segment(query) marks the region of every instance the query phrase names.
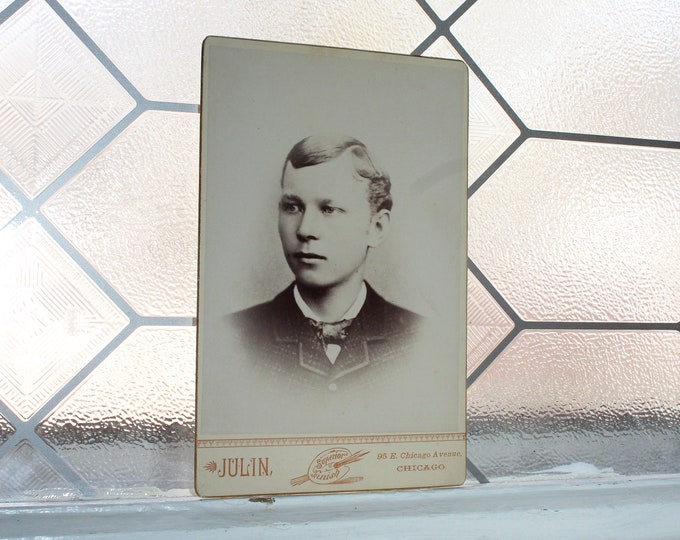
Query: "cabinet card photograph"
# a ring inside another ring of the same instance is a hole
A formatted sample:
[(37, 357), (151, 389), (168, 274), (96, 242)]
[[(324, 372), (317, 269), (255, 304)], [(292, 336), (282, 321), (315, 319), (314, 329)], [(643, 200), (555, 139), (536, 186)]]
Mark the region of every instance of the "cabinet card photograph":
[(196, 491), (200, 496), (234, 496), (376, 490), (459, 485), (465, 480), (465, 423), (468, 79), (466, 66), (460, 61), (209, 36), (204, 42), (201, 105), (200, 215), (197, 370)]

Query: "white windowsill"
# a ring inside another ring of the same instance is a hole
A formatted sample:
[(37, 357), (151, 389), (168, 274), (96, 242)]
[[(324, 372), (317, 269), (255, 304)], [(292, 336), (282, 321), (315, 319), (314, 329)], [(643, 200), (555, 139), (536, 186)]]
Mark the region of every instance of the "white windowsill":
[(381, 538), (589, 538), (644, 539), (680, 538), (680, 476), (570, 479), (562, 481), (507, 482), (482, 485), (470, 483), (458, 489), (425, 490), (316, 496), (276, 497), (274, 503), (252, 502), (247, 499), (203, 500), (194, 498), (133, 501), (117, 501), (38, 505), (17, 503), (0, 507), (0, 537), (165, 539), (186, 538), (197, 540), (221, 538)]

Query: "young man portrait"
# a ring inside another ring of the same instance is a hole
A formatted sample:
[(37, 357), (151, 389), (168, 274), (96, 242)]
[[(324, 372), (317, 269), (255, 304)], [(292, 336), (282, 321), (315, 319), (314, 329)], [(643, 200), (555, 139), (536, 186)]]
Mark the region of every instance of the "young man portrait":
[(205, 40), (201, 94), (196, 394), (196, 484), (200, 494), (298, 493), (448, 485), (465, 478), (465, 420), (467, 240), (467, 69), (462, 61), (216, 37)]
[(234, 335), (244, 353), (262, 372), (275, 376), (280, 383), (293, 389), (322, 388), (328, 392), (336, 392), (362, 381), (380, 378), (387, 369), (396, 369), (414, 353), (423, 317), (389, 302), (379, 295), (364, 278), (367, 260), (372, 250), (378, 248), (390, 232), (392, 202), (390, 176), (378, 165), (365, 145), (352, 137), (340, 135), (312, 135), (295, 144), (285, 160), (280, 181), (281, 192), (278, 208), (278, 229), (284, 256), (295, 280), (270, 301), (229, 316)]

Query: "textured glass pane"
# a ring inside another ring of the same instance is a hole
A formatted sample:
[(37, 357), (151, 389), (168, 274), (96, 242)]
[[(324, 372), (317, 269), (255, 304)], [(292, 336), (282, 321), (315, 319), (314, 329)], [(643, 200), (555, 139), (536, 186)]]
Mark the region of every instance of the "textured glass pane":
[(78, 175), (61, 190), (43, 207), (43, 211), (141, 315), (193, 316), (196, 303), (196, 279), (198, 203), (198, 114), (147, 112), (128, 128)]
[(235, 0), (228, 2), (197, 0), (193, 2), (156, 2), (132, 3), (115, 0), (99, 1), (95, 10), (89, 0), (67, 0), (61, 3), (145, 96), (150, 99), (198, 103), (199, 99), (201, 42), (207, 35), (218, 35), (409, 53), (434, 30), (434, 25), (414, 0), (336, 0), (332, 2), (321, 2), (317, 0), (294, 0), (271, 2), (256, 0)]
[(0, 229), (6, 225), (21, 209), (21, 206), (18, 202), (4, 187), (0, 185)]
[(470, 442), (470, 459), (488, 475), (494, 477), (542, 472), (559, 467), (575, 470), (631, 475), (651, 473), (680, 473), (680, 332), (527, 331), (520, 334), (468, 391), (468, 407)]
[(526, 320), (564, 320), (677, 322), (680, 318), (680, 186), (676, 172), (680, 170), (680, 151), (540, 140), (528, 140), (470, 199), (469, 253), (471, 258)]
[(7, 420), (4, 416), (0, 415), (0, 445), (6, 441), (15, 431), (13, 427)]
[(116, 489), (144, 488), (139, 494), (154, 495), (158, 489), (189, 488), (193, 481), (194, 403), (195, 367), (195, 328), (142, 327), (136, 331), (105, 360), (86, 381), (37, 428), (37, 433), (51, 444), (62, 457), (102, 495), (113, 495)]
[[(499, 156), (520, 134), (519, 130), (474, 74), (470, 71), (469, 86), (469, 106), (468, 185), (472, 184)], [(441, 37), (422, 54), (427, 56), (456, 59), (462, 59), (445, 38)]]
[(453, 27), (454, 33), (499, 91), (530, 128), (601, 134), (678, 140), (680, 136), (680, 68), (680, 11), (677, 0), (660, 0), (650, 3), (633, 0), (572, 0), (568, 2), (486, 0), (477, 2)]
[(0, 501), (5, 500), (13, 501), (20, 500), (49, 500), (53, 499), (60, 500), (77, 498), (81, 493), (51, 467), (41, 455), (26, 441), (22, 441), (17, 447), (6, 456), (0, 460)]
[(479, 282), (472, 274), (468, 273), (467, 306), (467, 371), (469, 375), (476, 368), (512, 329), (514, 325), (511, 320)]
[(84, 45), (44, 2), (33, 0), (0, 26), (0, 117), (3, 121), (0, 133), (0, 165), (17, 183), (28, 196), (34, 197), (108, 131), (134, 107), (134, 102)]
[(29, 219), (16, 229), (7, 227), (0, 234), (0, 299), (0, 369), (0, 398), (22, 418), (27, 419), (90, 360), (127, 324), (128, 320), (40, 226), (35, 220)]

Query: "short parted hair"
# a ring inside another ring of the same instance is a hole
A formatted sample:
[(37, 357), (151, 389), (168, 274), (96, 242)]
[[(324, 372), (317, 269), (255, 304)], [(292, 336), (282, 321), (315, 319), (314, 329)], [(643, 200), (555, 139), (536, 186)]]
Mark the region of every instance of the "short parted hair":
[(305, 138), (297, 143), (290, 151), (284, 163), (283, 172), (289, 162), (295, 169), (324, 163), (337, 157), (346, 151), (350, 151), (357, 181), (368, 180), (368, 200), (371, 210), (374, 214), (383, 209), (391, 210), (393, 203), (390, 191), (391, 185), (389, 175), (377, 166), (371, 157), (367, 148), (362, 142), (349, 136), (332, 134), (328, 135), (313, 135)]

